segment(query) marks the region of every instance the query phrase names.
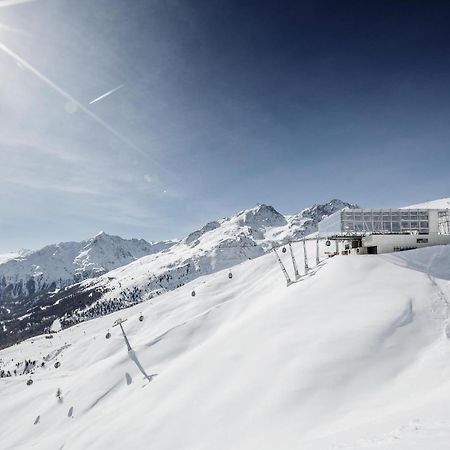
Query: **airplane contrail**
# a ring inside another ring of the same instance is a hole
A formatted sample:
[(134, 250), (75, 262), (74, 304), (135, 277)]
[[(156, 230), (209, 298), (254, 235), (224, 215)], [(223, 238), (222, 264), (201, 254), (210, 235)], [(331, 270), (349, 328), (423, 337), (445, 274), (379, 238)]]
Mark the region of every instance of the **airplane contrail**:
[(5, 53), (49, 86), (67, 100), (75, 104), (78, 108), (111, 133), (134, 150), (147, 157), (149, 156), (139, 147), (117, 131), (110, 125), (87, 108), (80, 102), (47, 77), (37, 69), (17, 54), (0, 41), (0, 50)]
[(123, 84), (121, 85), (116, 87), (112, 89), (98, 97), (91, 101), (89, 104), (93, 104), (99, 101), (115, 92), (120, 89), (125, 85)]
[(19, 4), (33, 2), (37, 0), (0, 0), (0, 8), (5, 7), (18, 5)]

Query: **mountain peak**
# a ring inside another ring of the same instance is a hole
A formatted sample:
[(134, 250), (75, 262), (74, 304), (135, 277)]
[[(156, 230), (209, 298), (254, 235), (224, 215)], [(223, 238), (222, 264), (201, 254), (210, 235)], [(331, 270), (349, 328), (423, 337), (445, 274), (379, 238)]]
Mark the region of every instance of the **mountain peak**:
[(262, 227), (274, 227), (286, 225), (287, 221), (285, 217), (280, 213), (272, 206), (264, 204), (258, 204), (256, 207), (243, 211), (236, 216), (239, 221), (244, 225), (245, 225), (257, 228)]
[(103, 231), (101, 231), (95, 235), (92, 239), (93, 241), (98, 240), (112, 239), (114, 238), (119, 239), (123, 239), (118, 236), (113, 236)]

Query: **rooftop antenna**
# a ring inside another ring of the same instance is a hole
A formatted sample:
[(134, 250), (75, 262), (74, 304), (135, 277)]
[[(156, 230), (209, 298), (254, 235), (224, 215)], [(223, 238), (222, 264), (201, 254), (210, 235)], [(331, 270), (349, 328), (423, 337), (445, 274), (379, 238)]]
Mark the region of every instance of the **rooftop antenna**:
[(280, 265), (282, 271), (286, 279), (287, 286), (290, 286), (292, 283), (292, 281), (289, 276), (284, 265), (283, 264), (275, 248), (273, 248), (273, 251), (277, 258)]
[(305, 240), (303, 237), (303, 244), (304, 260), (305, 276), (308, 273), (309, 269), (307, 258), (307, 253)]
[(120, 326), (125, 342), (126, 343), (128, 352), (130, 352), (132, 349), (129, 342), (123, 327), (122, 324), (128, 319), (124, 319), (118, 318), (113, 325), (113, 327)]
[(299, 272), (298, 273), (298, 268), (296, 262), (292, 247), (291, 242), (288, 243), (290, 252), (293, 265), (296, 282), (300, 277)]

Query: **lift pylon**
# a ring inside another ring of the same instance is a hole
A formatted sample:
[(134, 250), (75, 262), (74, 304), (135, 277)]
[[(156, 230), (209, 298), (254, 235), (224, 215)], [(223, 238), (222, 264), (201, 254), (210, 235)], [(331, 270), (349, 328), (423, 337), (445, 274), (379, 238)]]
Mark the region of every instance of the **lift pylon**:
[(307, 253), (305, 239), (303, 239), (303, 246), (304, 258), (304, 262), (305, 276), (308, 273), (309, 269), (307, 257)]
[(290, 286), (292, 283), (292, 281), (289, 276), (284, 265), (281, 260), (275, 248), (273, 248), (273, 251), (276, 256), (279, 263), (282, 271), (286, 279), (287, 286)]
[(319, 249), (319, 237), (317, 237), (316, 244), (316, 264), (317, 266), (320, 262)]
[(123, 328), (122, 323), (126, 321), (128, 319), (124, 319), (118, 318), (113, 325), (113, 327), (118, 326), (120, 326), (125, 342), (126, 343), (128, 352), (130, 352), (132, 349), (127, 337)]
[(290, 242), (288, 243), (290, 252), (293, 265), (296, 282), (300, 277), (298, 270), (298, 269), (293, 251), (291, 243)]

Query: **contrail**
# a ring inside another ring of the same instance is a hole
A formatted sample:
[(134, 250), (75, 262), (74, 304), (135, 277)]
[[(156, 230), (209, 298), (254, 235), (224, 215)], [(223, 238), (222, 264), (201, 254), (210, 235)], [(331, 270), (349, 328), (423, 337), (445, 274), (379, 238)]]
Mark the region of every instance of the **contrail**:
[[(92, 112), (81, 103), (34, 67), (2, 43), (0, 41), (0, 50), (1, 50), (12, 58), (57, 92), (67, 100), (74, 104), (82, 111), (103, 127), (114, 135), (123, 142), (136, 151), (147, 157), (149, 156), (140, 148), (128, 139), (122, 135), (102, 119)], [(7, 0), (9, 4), (13, 0)], [(26, 0), (17, 0), (21, 2)]]
[(5, 7), (18, 5), (19, 4), (33, 2), (37, 0), (0, 0), (0, 8)]
[(99, 101), (115, 92), (120, 89), (125, 85), (123, 84), (121, 85), (116, 87), (98, 97), (91, 101), (89, 104), (93, 104)]

